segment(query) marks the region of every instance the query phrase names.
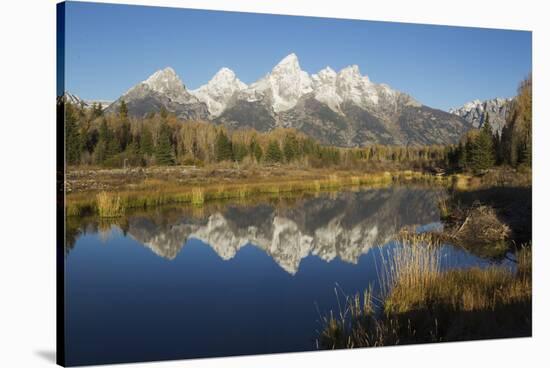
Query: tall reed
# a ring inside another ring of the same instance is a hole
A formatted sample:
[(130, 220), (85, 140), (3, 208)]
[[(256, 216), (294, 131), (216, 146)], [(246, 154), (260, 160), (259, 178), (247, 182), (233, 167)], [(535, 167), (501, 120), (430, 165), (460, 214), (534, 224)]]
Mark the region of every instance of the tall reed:
[(203, 188), (199, 187), (193, 187), (192, 192), (191, 203), (196, 206), (201, 206), (204, 204), (205, 200), (205, 196)]
[(120, 196), (116, 194), (111, 194), (103, 191), (97, 194), (96, 198), (97, 204), (97, 208), (99, 216), (107, 218), (112, 217), (118, 217), (123, 215), (125, 211), (125, 207)]

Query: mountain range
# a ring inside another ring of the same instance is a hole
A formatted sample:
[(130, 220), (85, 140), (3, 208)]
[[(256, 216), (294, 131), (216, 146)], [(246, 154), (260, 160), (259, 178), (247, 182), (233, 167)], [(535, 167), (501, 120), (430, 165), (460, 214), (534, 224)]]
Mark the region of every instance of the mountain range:
[(344, 147), (357, 147), (375, 144), (411, 145), (456, 143), (465, 132), (479, 125), (479, 117), (472, 112), (466, 113), (466, 109), (458, 109), (447, 112), (423, 105), (408, 94), (396, 90), (385, 84), (373, 83), (367, 75), (362, 75), (357, 65), (348, 66), (337, 72), (328, 66), (312, 76), (301, 68), (296, 54), (290, 54), (284, 58), (267, 74), (255, 82), (248, 85), (240, 80), (233, 71), (225, 67), (220, 69), (209, 82), (194, 90), (189, 90), (171, 67), (160, 70), (131, 88), (106, 108), (106, 112), (116, 112), (124, 99), (132, 116), (141, 117), (164, 108), (184, 120), (205, 120), (224, 125), (231, 129), (252, 128), (264, 132), (280, 127), (294, 128), (324, 143)]

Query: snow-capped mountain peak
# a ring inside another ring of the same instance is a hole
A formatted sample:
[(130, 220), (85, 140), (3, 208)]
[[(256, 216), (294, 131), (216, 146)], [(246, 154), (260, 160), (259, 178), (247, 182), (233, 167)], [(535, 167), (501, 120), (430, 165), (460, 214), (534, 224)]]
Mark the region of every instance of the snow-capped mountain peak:
[(313, 80), (318, 83), (330, 83), (334, 82), (337, 76), (337, 74), (333, 69), (328, 66), (327, 66), (316, 74), (311, 75)]
[(206, 85), (201, 86), (198, 90), (202, 89), (207, 88), (212, 91), (226, 92), (231, 91), (231, 95), (235, 90), (242, 90), (248, 87), (246, 84), (239, 80), (233, 70), (223, 67), (218, 71)]
[(298, 58), (296, 54), (292, 53), (282, 59), (273, 69), (273, 71), (298, 71), (300, 70), (300, 66)]
[(354, 80), (358, 80), (362, 79), (362, 76), (360, 72), (359, 67), (358, 65), (351, 65), (342, 69), (338, 74), (342, 79)]
[(173, 68), (169, 67), (165, 68), (157, 71), (148, 78), (143, 83), (148, 86), (154, 91), (168, 95), (170, 97), (177, 97), (181, 94), (186, 92), (185, 87), (183, 83), (176, 73)]
[(244, 93), (248, 101), (255, 101), (259, 100), (270, 99), (271, 105), (275, 113), (288, 110), (295, 106), (299, 99), (304, 95), (313, 91), (311, 78), (307, 72), (301, 70), (297, 56), (293, 52), (280, 61), (267, 75), (251, 85)]
[(215, 117), (219, 115), (224, 111), (235, 92), (243, 90), (247, 88), (247, 85), (238, 79), (233, 71), (223, 66), (208, 83), (195, 90), (189, 92), (206, 104), (211, 115)]
[(366, 107), (367, 105), (378, 104), (378, 95), (375, 84), (371, 82), (368, 76), (361, 75), (358, 65), (352, 65), (342, 69), (337, 75), (336, 82), (336, 90), (343, 100), (351, 101), (361, 107)]

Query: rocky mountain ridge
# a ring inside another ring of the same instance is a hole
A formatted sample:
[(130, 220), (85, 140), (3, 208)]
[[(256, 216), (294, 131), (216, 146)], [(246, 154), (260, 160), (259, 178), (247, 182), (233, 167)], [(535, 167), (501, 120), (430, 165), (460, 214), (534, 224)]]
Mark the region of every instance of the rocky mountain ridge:
[(482, 101), (476, 99), (466, 103), (462, 106), (448, 110), (450, 113), (461, 117), (477, 129), (485, 123), (486, 114), (488, 114), (491, 126), (494, 133), (500, 133), (505, 125), (508, 111), (509, 111), (512, 98), (496, 98)]

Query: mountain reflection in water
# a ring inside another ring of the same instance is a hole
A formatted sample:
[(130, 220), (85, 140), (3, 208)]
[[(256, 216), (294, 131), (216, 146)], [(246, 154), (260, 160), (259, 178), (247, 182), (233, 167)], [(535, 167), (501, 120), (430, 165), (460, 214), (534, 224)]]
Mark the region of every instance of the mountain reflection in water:
[[(191, 238), (197, 239), (208, 245), (224, 260), (232, 259), (244, 245), (251, 244), (261, 249), (288, 273), (294, 275), (298, 270), (301, 260), (309, 255), (314, 255), (328, 262), (336, 258), (355, 265), (360, 256), (374, 246), (384, 245), (391, 241), (403, 227), (436, 223), (440, 220), (437, 198), (443, 193), (433, 189), (398, 187), (327, 194), (322, 194), (316, 197), (296, 200), (292, 205), (262, 204), (248, 205), (230, 204), (214, 210), (205, 209), (199, 216), (175, 211), (169, 215), (156, 211), (128, 216), (120, 226), (126, 234), (150, 249), (160, 257), (173, 260)], [(94, 231), (94, 223), (85, 225), (85, 232)]]

